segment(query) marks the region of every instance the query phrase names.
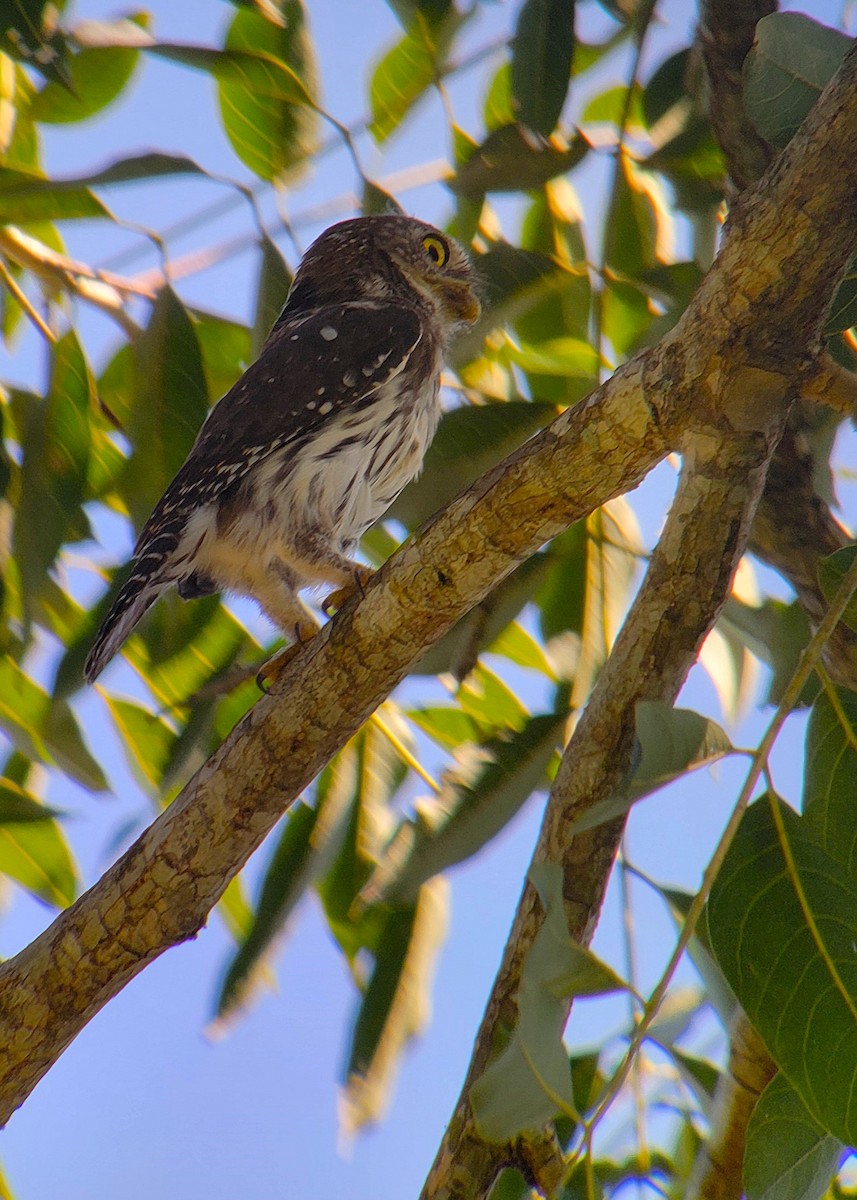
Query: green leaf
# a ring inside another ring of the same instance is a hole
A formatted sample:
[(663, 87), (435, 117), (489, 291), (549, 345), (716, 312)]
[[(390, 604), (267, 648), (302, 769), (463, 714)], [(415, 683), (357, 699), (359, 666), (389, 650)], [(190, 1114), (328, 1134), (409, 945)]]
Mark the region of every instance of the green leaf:
[(34, 797), (13, 780), (8, 778), (0, 778), (0, 824), (50, 820), (59, 815), (58, 810), (50, 808)]
[(744, 1179), (748, 1200), (818, 1200), (825, 1195), (846, 1147), (822, 1127), (807, 1110), (800, 1097), (782, 1073), (778, 1073), (765, 1089), (756, 1104), (748, 1126), (744, 1162)]
[(319, 117), (313, 99), (317, 89), (314, 51), (306, 26), (305, 12), (301, 0), (282, 0), (282, 26), (269, 21), (261, 14), (246, 8), (235, 13), (225, 40), (225, 51), (255, 56), (263, 68), (265, 57), (282, 73), (286, 70), (293, 86), (289, 96), (273, 94), (254, 85), (254, 73), (243, 72), (227, 78), (222, 72), (225, 63), (221, 62), (218, 77), (218, 99), (224, 128), (234, 150), (243, 163), (261, 178), (280, 184), (293, 180), (316, 148)]
[[(826, 598), (831, 602), (842, 582), (857, 553), (857, 543), (852, 543), (820, 561), (818, 568), (819, 581)], [(853, 593), (841, 619), (853, 630), (857, 630), (857, 593)]]
[(25, 617), (30, 620), (35, 601), (45, 588), (47, 574), (63, 542), (88, 536), (88, 524), (81, 510), (90, 453), (90, 419), (95, 400), (94, 382), (76, 335), (70, 330), (53, 348), (50, 388), (46, 399), (31, 408), (25, 435), (21, 468), (21, 492), (14, 529), (13, 546), (21, 577)]
[(298, 900), (303, 894), (309, 878), (307, 867), (313, 856), (311, 840), (318, 812), (303, 803), (298, 803), (285, 818), (281, 835), (266, 872), (250, 927), (228, 964), (217, 1001), (217, 1018), (224, 1020), (246, 1004), (274, 942), (282, 932), (285, 923)]
[(857, 779), (857, 693), (837, 688), (833, 695), (824, 690), (813, 705), (806, 736), (803, 807), (806, 826), (827, 853), (843, 865), (850, 876), (857, 877), (857, 814), (854, 807), (854, 792)]
[(512, 47), (511, 76), (512, 103), (519, 120), (531, 129), (545, 136), (552, 134), (563, 108), (570, 81), (575, 40), (574, 22), (575, 10), (573, 0), (526, 0), (519, 13)]
[(193, 310), (191, 315), (202, 358), (209, 396), (219, 398), (231, 388), (255, 356), (251, 342), (251, 333), (247, 326), (211, 313)]
[(511, 730), (480, 745), (465, 746), (457, 755), (454, 767), (443, 774), (440, 793), (420, 802), (414, 819), (402, 823), (361, 895), (365, 903), (412, 903), (420, 886), (433, 876), (475, 854), (511, 820), (534, 790), (546, 783), (545, 772), (558, 744), (566, 714), (554, 714), (532, 717), (519, 732)]
[(754, 44), (744, 63), (744, 104), (747, 112), (761, 136), (778, 148), (784, 147), (797, 130), (827, 83), (836, 71), (853, 42), (851, 38), (800, 13), (772, 13), (757, 22)]
[[(374, 722), (369, 722), (335, 757), (319, 778), (318, 805), (333, 805), (331, 812), (347, 814), (347, 827), (334, 861), (317, 884), (331, 930), (348, 958), (352, 961), (362, 948), (374, 949), (386, 915), (379, 909), (367, 909), (357, 912), (355, 901), (379, 859), (392, 831), (393, 819), (390, 807), (393, 795), (407, 775), (407, 770), (391, 743)], [(396, 709), (388, 704), (381, 709), (381, 717), (398, 725)], [(335, 793), (335, 801), (329, 797), (328, 791)]]
[(136, 703), (105, 696), (106, 702), (124, 747), (128, 761), (137, 777), (151, 793), (156, 794), (160, 791), (164, 769), (176, 738), (176, 732), (163, 718)]
[(665, 703), (654, 701), (639, 701), (636, 706), (636, 739), (638, 748), (633, 773), (621, 792), (595, 805), (573, 821), (569, 829), (578, 832), (592, 828), (626, 812), (640, 799), (687, 773), (715, 762), (734, 751), (734, 747), (723, 729), (713, 721), (691, 710), (673, 708)]
[(473, 1084), (470, 1096), (476, 1125), (480, 1135), (490, 1142), (505, 1143), (526, 1130), (540, 1129), (560, 1111), (574, 1110), (568, 1057), (561, 1040), (568, 1009), (568, 998), (599, 995), (626, 989), (627, 985), (589, 950), (570, 939), (564, 908), (562, 870), (558, 864), (542, 862), (530, 869), (529, 880), (538, 891), (545, 911), (545, 918), (525, 958), (517, 1000), (519, 1020), (506, 1047)]
[(48, 82), (34, 98), (30, 110), (32, 119), (44, 123), (66, 123), (83, 121), (102, 111), (120, 95), (130, 81), (138, 62), (139, 54), (137, 50), (123, 47), (111, 47), (98, 49), (84, 49), (68, 57), (67, 64), (71, 78), (71, 89), (57, 82)]
[(342, 1126), (349, 1133), (378, 1118), (386, 1106), (399, 1059), (409, 1040), (422, 1030), (429, 1010), (431, 981), (438, 951), (445, 935), (448, 919), (448, 891), (442, 878), (422, 887), (414, 905), (390, 911), (382, 931), (375, 952), (373, 971), (355, 1020), (343, 1097)]
[(857, 1142), (857, 958), (853, 952), (857, 936), (857, 882), (813, 840), (805, 821), (769, 794), (751, 806), (744, 817), (715, 882), (708, 904), (708, 923), (714, 953), (745, 1012), (814, 1119), (848, 1145)]
[(268, 237), (264, 236), (260, 239), (259, 246), (261, 259), (252, 330), (252, 354), (255, 359), (259, 354), (285, 304), (292, 281), (291, 272), (278, 248)]
[(456, 496), (556, 415), (553, 406), (521, 401), (511, 401), (507, 403), (457, 408), (443, 414), (437, 433), (427, 453), (421, 475), (407, 486), (385, 515), (385, 519), (399, 520), (410, 529), (415, 529), (432, 514), (444, 507)]
[(52, 702), (47, 693), (31, 680), (8, 655), (0, 658), (0, 724), (14, 746), (27, 757), (49, 765), (55, 765), (88, 790), (103, 791), (108, 788), (103, 773), (84, 745), (78, 724), (70, 708), (63, 702)]
[(590, 144), (582, 134), (578, 134), (563, 148), (522, 124), (513, 124), (491, 131), (447, 184), (455, 194), (468, 198), (480, 197), (488, 192), (518, 192), (537, 188), (559, 175), (566, 174), (581, 162), (590, 149)]
[(74, 900), (77, 884), (77, 872), (67, 844), (59, 826), (55, 820), (28, 821), (0, 823), (0, 873), (7, 875), (29, 892), (55, 907), (65, 907)]
[(442, 78), (446, 67), (446, 53), (455, 35), (471, 14), (459, 12), (445, 0), (435, 3), (415, 5), (407, 19), (403, 36), (387, 50), (373, 70), (369, 85), (371, 120), (368, 131), (380, 145), (395, 131), (430, 86)]
[(132, 448), (121, 482), (122, 495), (138, 530), (183, 463), (208, 412), (208, 392), (200, 349), (194, 325), (186, 309), (171, 287), (165, 285), (153, 306), (149, 323), (135, 345), (134, 403), (127, 432)]
[[(754, 654), (771, 667), (773, 674), (766, 702), (770, 704), (778, 704), (810, 636), (809, 622), (803, 607), (796, 601), (790, 604), (770, 599), (758, 607), (742, 603), (733, 596), (727, 600), (719, 623), (735, 631)], [(811, 704), (818, 692), (818, 681), (812, 678), (801, 695), (800, 704)]]

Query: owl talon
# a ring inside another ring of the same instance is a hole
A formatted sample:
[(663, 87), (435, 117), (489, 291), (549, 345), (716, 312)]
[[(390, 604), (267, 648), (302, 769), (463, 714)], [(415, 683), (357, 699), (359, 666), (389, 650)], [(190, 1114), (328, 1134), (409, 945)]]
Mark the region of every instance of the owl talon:
[(373, 572), (370, 568), (359, 566), (354, 569), (354, 578), (352, 582), (336, 590), (327, 596), (322, 605), (322, 610), (325, 614), (330, 615), (337, 611), (353, 596), (359, 593), (362, 599), (365, 595), (365, 586), (372, 577)]
[(315, 634), (318, 630), (313, 626), (305, 627), (297, 626), (294, 632), (294, 641), (289, 645), (281, 649), (262, 665), (256, 675), (256, 683), (261, 691), (267, 693), (304, 646)]

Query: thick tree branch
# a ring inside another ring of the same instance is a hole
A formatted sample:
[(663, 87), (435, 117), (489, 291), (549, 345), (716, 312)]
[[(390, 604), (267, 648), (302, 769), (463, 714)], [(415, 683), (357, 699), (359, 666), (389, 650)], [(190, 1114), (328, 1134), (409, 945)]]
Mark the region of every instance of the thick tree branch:
[[(817, 421), (817, 411), (809, 404), (794, 407), (788, 436), (782, 440), (775, 455), (750, 540), (750, 549), (790, 583), (814, 627), (827, 607), (818, 580), (818, 562), (843, 546), (849, 539), (815, 488), (815, 468), (809, 437)], [(772, 159), (772, 149), (759, 137), (744, 110), (742, 68), (753, 41), (756, 21), (776, 10), (776, 0), (702, 0), (698, 32), (709, 79), (711, 124), (726, 157), (729, 173), (739, 192), (754, 184)], [(857, 378), (822, 353), (806, 373), (800, 394), (809, 401), (820, 402), (852, 418), (857, 410)], [(832, 677), (842, 685), (857, 689), (857, 634), (841, 623), (825, 651), (825, 664)]]
[[(817, 350), (824, 311), (857, 241), (857, 208), (849, 202), (839, 253), (821, 263), (829, 233), (824, 227), (857, 184), (857, 167), (846, 164), (847, 141), (857, 130), (857, 53), (852, 53), (798, 136), (775, 164), (727, 230), (721, 252), (679, 325), (660, 346), (681, 394), (696, 393), (685, 416), (684, 465), (680, 489), (645, 580), (569, 746), (551, 792), (534, 860), (562, 863), (569, 931), (582, 942), (591, 938), (624, 822), (620, 819), (569, 838), (574, 817), (616, 793), (630, 766), (636, 702), (645, 698), (672, 701), (726, 597), (734, 568), (743, 552), (769, 464), (803, 375)], [(529, 884), (524, 891), (484, 1017), (463, 1089), (423, 1192), (423, 1200), (482, 1200), (502, 1166), (515, 1165), (538, 1183), (529, 1161), (554, 1147), (550, 1132), (514, 1145), (487, 1144), (479, 1135), (469, 1104), (470, 1088), (517, 1019), (517, 991), (521, 966), (543, 919), (537, 898)], [(838, 177), (822, 197), (811, 181), (825, 161)]]
[(656, 417), (672, 384), (655, 349), (626, 366), (585, 403), (563, 415), (441, 513), (374, 578), (361, 605), (350, 604), (302, 651), (272, 695), (262, 698), (172, 804), (109, 871), (29, 947), (0, 966), (0, 1042), (5, 1050), (0, 1073), (0, 1121), (4, 1122), (89, 1019), (154, 957), (198, 931), (227, 884), (291, 803), (433, 643), (495, 585), (542, 544), (613, 495), (633, 487), (669, 449)]

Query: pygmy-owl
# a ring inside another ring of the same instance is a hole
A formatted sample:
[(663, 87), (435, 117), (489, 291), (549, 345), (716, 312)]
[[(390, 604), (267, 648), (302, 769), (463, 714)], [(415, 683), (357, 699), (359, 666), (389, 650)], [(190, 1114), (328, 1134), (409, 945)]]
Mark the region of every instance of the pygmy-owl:
[(209, 414), (188, 457), (150, 516), (137, 542), (129, 576), (103, 622), (86, 661), (85, 675), (91, 682), (114, 655), (151, 604), (172, 585), (186, 599), (226, 590), (254, 598), (273, 622), (294, 642), (306, 641), (318, 628), (297, 594), (306, 585), (329, 584), (346, 594), (368, 572), (352, 559), (359, 538), (419, 471), (439, 418), (439, 383), (445, 348), (455, 327), (474, 322), (480, 313), (473, 271), (461, 247), (430, 225), (404, 216), (385, 215), (347, 220), (328, 229), (311, 246), (300, 265), (286, 303), (258, 358)]

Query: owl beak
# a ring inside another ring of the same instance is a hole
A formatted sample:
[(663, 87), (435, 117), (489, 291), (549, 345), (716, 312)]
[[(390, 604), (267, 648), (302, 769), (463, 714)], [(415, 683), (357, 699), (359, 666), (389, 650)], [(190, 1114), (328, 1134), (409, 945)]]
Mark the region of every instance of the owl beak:
[(474, 324), (480, 316), (481, 310), (481, 303), (467, 282), (447, 281), (444, 285), (443, 290), (444, 304), (449, 314), (452, 319), (470, 325)]

